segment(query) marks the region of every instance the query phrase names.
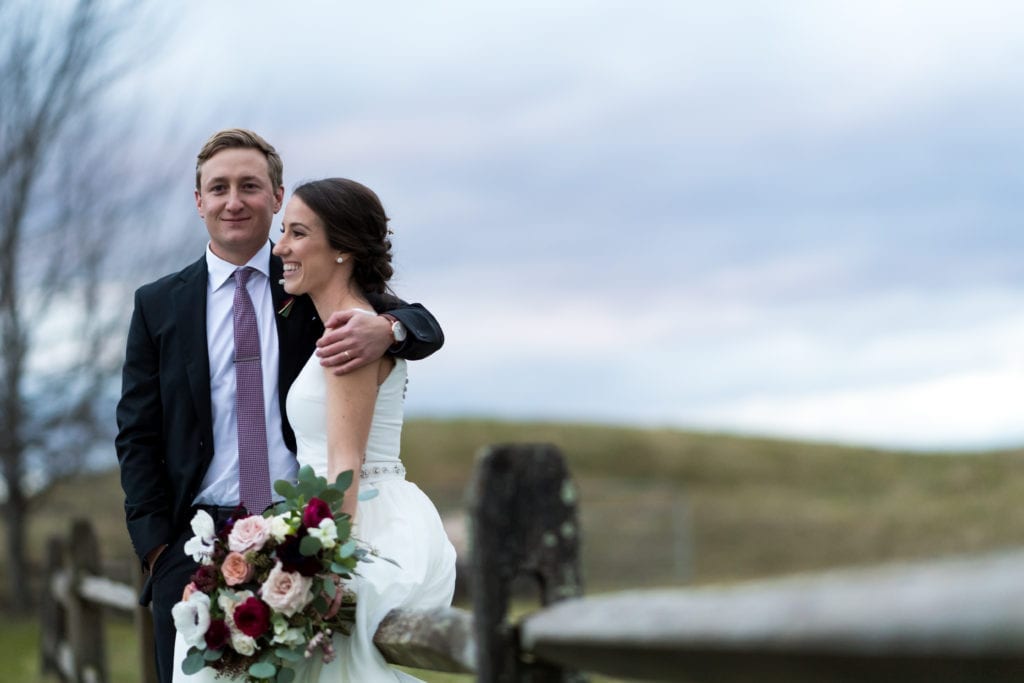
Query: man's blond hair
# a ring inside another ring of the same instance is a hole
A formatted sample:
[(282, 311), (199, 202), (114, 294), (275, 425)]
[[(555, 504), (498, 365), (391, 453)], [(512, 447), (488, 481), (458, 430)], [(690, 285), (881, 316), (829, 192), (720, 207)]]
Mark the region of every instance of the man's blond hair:
[(200, 190), (200, 182), (202, 165), (220, 151), (234, 148), (255, 149), (261, 152), (267, 159), (269, 177), (274, 189), (278, 188), (283, 186), (283, 162), (273, 146), (255, 132), (246, 129), (235, 128), (222, 130), (212, 135), (204, 145), (197, 156), (196, 171), (196, 189)]

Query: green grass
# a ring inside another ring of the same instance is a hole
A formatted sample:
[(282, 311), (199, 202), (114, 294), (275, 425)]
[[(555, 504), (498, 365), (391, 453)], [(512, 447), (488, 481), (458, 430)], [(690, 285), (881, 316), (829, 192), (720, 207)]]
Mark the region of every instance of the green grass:
[[(581, 493), (584, 571), (588, 590), (729, 581), (801, 571), (978, 552), (1020, 545), (1024, 540), (1024, 450), (969, 454), (913, 454), (822, 444), (656, 429), (632, 429), (593, 425), (500, 422), (484, 420), (412, 420), (406, 425), (402, 453), (410, 474), (444, 512), (458, 514), (465, 506), (464, 498), (477, 452), (487, 444), (511, 442), (551, 442), (562, 448)], [(94, 521), (111, 575), (127, 579), (132, 554), (124, 530), (121, 492), (116, 471), (84, 477), (56, 489), (36, 503), (30, 529), (32, 558), (39, 563), (47, 535), (66, 532), (72, 518), (83, 515)], [(0, 666), (28, 667), (0, 672), (0, 680), (30, 680), (36, 664), (32, 622), (13, 622), (0, 644)], [(122, 643), (131, 635), (115, 624), (108, 641)], [(467, 678), (417, 674), (431, 681), (461, 681)]]

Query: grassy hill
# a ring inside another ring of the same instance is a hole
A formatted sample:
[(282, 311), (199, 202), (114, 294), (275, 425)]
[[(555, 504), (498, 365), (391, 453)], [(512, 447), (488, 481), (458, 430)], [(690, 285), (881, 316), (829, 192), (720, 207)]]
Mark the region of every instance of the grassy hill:
[[(1024, 543), (1024, 450), (990, 453), (933, 455), (901, 453), (831, 445), (668, 430), (634, 429), (600, 426), (467, 420), (445, 421), (417, 420), (408, 422), (402, 447), (410, 478), (418, 483), (446, 514), (460, 511), (476, 453), (487, 444), (510, 442), (550, 442), (561, 447), (581, 490), (585, 574), (591, 589), (720, 581), (846, 565), (974, 552)], [(41, 558), (44, 540), (50, 533), (66, 531), (70, 518), (86, 515), (97, 525), (106, 559), (125, 567), (131, 555), (123, 524), (122, 496), (115, 468), (62, 486), (38, 502), (31, 528), (34, 558)]]

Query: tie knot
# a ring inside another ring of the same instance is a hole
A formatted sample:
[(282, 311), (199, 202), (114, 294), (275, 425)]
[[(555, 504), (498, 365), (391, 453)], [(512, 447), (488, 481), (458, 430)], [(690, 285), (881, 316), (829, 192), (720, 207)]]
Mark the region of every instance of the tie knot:
[(242, 267), (235, 270), (233, 274), (237, 287), (245, 287), (250, 276), (254, 271), (254, 269), (250, 267)]

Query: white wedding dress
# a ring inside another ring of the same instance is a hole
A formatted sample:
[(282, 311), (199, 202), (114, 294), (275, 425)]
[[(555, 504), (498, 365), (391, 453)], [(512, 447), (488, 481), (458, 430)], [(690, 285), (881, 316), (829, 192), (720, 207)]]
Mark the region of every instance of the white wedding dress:
[[(360, 490), (377, 489), (376, 497), (359, 503), (353, 534), (399, 566), (380, 559), (358, 566), (358, 575), (350, 584), (357, 596), (356, 622), (351, 635), (334, 635), (335, 659), (326, 665), (316, 655), (297, 671), (296, 683), (370, 683), (420, 680), (390, 667), (373, 644), (373, 636), (382, 619), (394, 608), (431, 608), (450, 605), (454, 590), (456, 556), (434, 504), (416, 485), (404, 479), (405, 471), (399, 456), (407, 371), (406, 360), (397, 359), (394, 368), (379, 388), (365, 458), (359, 481)], [(296, 436), (299, 465), (310, 465), (318, 475), (327, 477), (326, 394), (325, 377), (316, 357), (312, 356), (294, 382), (287, 397), (287, 414)], [(175, 680), (222, 682), (229, 679), (215, 679), (213, 669), (206, 668), (188, 678), (179, 670), (187, 647), (179, 634), (175, 654)]]

